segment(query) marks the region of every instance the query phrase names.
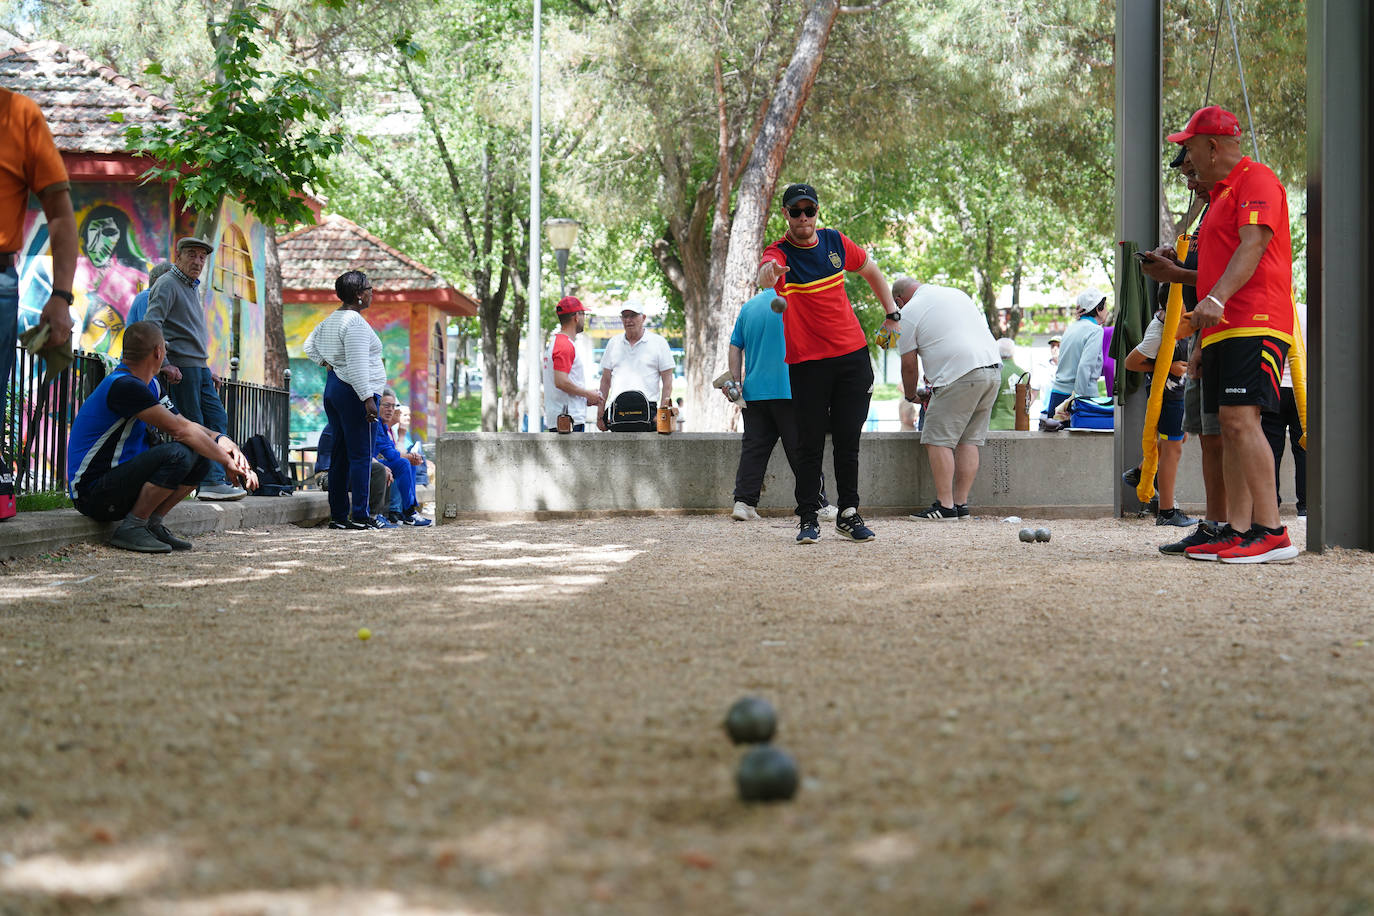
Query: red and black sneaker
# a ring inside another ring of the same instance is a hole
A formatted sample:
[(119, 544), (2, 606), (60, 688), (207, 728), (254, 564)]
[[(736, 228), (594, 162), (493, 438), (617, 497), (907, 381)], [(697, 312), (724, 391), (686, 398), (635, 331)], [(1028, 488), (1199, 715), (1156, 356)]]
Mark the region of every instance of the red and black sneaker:
[(1223, 551), (1239, 545), (1243, 535), (1227, 524), (1214, 534), (1212, 538), (1204, 543), (1196, 544), (1185, 549), (1184, 555), (1195, 560), (1214, 561), (1218, 559), (1218, 554)]
[(1291, 543), (1285, 528), (1281, 528), (1278, 533), (1274, 533), (1260, 526), (1253, 526), (1241, 539), (1238, 544), (1217, 554), (1217, 559), (1224, 563), (1253, 563), (1290, 562), (1299, 556), (1299, 549)]

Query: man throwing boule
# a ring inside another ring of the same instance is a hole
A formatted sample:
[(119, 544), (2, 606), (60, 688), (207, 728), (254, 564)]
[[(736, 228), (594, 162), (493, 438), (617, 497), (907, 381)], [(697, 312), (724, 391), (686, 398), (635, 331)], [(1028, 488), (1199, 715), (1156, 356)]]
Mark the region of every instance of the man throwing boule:
[(825, 435), (828, 429), (832, 437), (832, 457), (839, 511), (835, 527), (841, 535), (864, 542), (876, 537), (860, 517), (858, 485), (860, 434), (867, 418), (874, 379), (866, 339), (843, 286), (846, 272), (856, 272), (867, 281), (888, 317), (883, 328), (896, 333), (900, 317), (885, 278), (868, 254), (836, 229), (817, 229), (818, 194), (809, 184), (791, 184), (782, 194), (782, 212), (788, 228), (783, 238), (765, 249), (756, 280), (759, 288), (772, 288), (789, 303), (783, 315), (790, 385), (799, 434), (795, 494), (799, 519), (798, 543), (816, 543), (820, 534), (818, 520)]

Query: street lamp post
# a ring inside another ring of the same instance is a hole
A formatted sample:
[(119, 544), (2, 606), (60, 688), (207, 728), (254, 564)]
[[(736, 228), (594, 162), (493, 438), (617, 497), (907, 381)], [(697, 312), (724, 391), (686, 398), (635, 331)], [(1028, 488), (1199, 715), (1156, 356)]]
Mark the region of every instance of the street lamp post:
[(580, 226), (577, 220), (562, 218), (552, 218), (545, 221), (545, 228), (551, 245), (555, 251), (560, 277), (560, 297), (566, 296), (566, 270), (569, 253), (575, 243)]

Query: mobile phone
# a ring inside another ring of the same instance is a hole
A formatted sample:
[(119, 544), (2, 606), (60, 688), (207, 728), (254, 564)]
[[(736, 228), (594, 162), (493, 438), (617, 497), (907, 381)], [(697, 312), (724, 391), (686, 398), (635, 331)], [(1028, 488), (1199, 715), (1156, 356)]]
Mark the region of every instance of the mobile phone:
[(1138, 251), (1134, 253), (1135, 260), (1144, 263), (1153, 259), (1151, 254), (1146, 252)]

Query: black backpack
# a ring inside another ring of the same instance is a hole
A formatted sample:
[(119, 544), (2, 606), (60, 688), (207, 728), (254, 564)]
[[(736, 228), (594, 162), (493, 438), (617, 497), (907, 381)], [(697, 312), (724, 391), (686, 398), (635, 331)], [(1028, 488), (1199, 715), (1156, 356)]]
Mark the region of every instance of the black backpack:
[(262, 434), (250, 436), (242, 446), (242, 450), (246, 459), (258, 477), (259, 486), (255, 493), (260, 496), (290, 496), (294, 490), (294, 485), (290, 477), (284, 473), (271, 444)]
[(608, 431), (623, 432), (635, 431), (652, 432), (656, 431), (656, 423), (651, 411), (650, 403), (644, 393), (636, 390), (626, 390), (617, 395), (606, 410), (606, 423)]

